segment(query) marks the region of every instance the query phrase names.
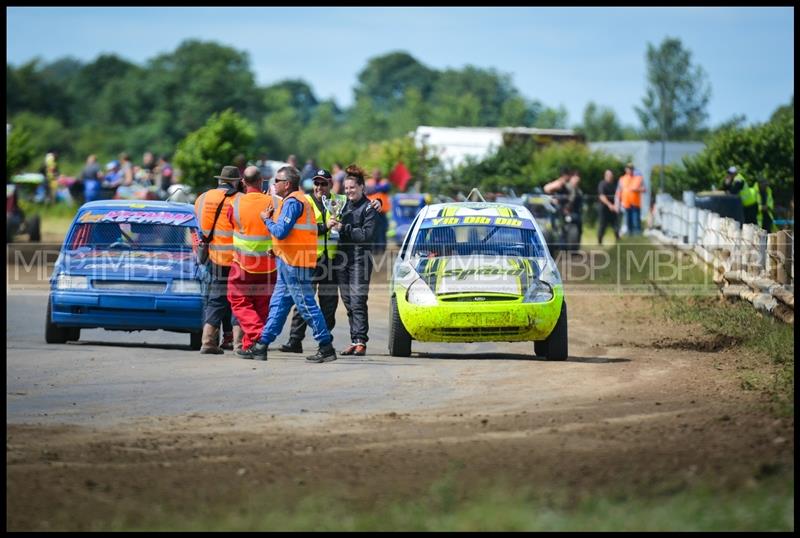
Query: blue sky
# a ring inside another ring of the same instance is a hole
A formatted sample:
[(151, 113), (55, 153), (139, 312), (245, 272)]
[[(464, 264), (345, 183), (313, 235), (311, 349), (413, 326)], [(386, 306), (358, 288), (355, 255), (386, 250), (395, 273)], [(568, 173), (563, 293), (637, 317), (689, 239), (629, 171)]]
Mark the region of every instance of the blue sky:
[(403, 49), (432, 69), (461, 68), (469, 64), (510, 74), (515, 85), (525, 97), (555, 107), (563, 105), (568, 111), (570, 125), (580, 122), (588, 101), (613, 108), (624, 124), (639, 125), (633, 107), (640, 104), (646, 88), (646, 43), (659, 44), (667, 37), (678, 37), (707, 74), (713, 93), (708, 108), (711, 126), (743, 113), (749, 122), (766, 121), (775, 108), (788, 102), (794, 91), (794, 9), (789, 7), (767, 8), (603, 8), (581, 7), (555, 8), (529, 7), (487, 8), (470, 7), (414, 8), (404, 7), (304, 8), (246, 7), (240, 8), (56, 8), (42, 8), (7, 8), (7, 62), (18, 65), (38, 56), (48, 62), (67, 55), (89, 62), (102, 53), (115, 53), (140, 65), (159, 54), (173, 51), (184, 39), (193, 38), (218, 42), (248, 52), (255, 77), (261, 86), (292, 77), (306, 80), (319, 98), (334, 98), (340, 106), (350, 106), (357, 75), (371, 57)]

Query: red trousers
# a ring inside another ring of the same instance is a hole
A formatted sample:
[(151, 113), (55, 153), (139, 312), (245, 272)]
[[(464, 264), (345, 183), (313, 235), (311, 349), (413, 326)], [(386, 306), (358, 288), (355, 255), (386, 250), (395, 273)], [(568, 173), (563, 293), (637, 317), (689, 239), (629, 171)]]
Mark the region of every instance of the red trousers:
[(228, 299), (233, 313), (238, 321), (243, 333), (242, 345), (245, 350), (259, 339), (269, 311), (269, 304), (277, 277), (277, 271), (266, 273), (247, 273), (235, 261), (231, 266), (228, 283)]

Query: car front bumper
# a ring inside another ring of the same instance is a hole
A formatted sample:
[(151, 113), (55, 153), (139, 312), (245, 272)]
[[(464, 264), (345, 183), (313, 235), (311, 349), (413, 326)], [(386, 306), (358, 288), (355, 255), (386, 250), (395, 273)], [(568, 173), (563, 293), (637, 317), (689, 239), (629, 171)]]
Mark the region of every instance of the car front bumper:
[(178, 296), (174, 295), (134, 294), (120, 294), (65, 291), (50, 291), (52, 323), (64, 327), (101, 328), (115, 330), (155, 330), (160, 329), (183, 332), (202, 331), (203, 319), (203, 298), (199, 295)]
[(557, 323), (561, 310), (561, 305), (564, 299), (563, 286), (558, 285), (553, 287), (553, 297), (549, 302), (533, 303), (524, 303), (520, 301), (476, 302), (447, 302), (439, 300), (437, 305), (425, 306), (410, 304), (406, 298), (406, 288), (398, 287), (396, 291), (396, 299), (400, 317), (407, 331), (415, 340), (430, 342), (506, 342), (543, 340), (548, 337)]

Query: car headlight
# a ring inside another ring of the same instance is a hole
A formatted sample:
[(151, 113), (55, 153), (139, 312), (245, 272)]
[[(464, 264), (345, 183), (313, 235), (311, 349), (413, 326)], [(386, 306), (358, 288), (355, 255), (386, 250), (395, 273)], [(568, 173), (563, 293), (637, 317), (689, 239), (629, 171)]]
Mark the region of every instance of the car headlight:
[(178, 294), (201, 294), (201, 286), (199, 281), (193, 280), (173, 280), (171, 288), (172, 292)]
[(418, 279), (412, 283), (407, 292), (407, 299), (409, 303), (421, 306), (433, 306), (438, 304), (435, 295), (422, 279)]
[(546, 302), (551, 301), (554, 295), (552, 288), (549, 284), (540, 280), (536, 280), (527, 291), (523, 300), (524, 303), (533, 303)]
[(545, 263), (541, 270), (540, 274), (539, 279), (550, 285), (551, 287), (562, 284), (562, 281), (557, 267), (554, 262), (549, 258)]
[(56, 289), (61, 290), (89, 289), (88, 277), (84, 276), (79, 276), (64, 274), (58, 274), (56, 282)]

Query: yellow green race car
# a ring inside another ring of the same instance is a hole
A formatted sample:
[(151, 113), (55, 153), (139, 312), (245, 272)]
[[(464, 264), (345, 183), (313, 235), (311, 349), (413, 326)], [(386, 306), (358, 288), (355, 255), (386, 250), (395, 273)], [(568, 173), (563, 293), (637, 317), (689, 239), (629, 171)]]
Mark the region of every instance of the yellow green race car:
[(534, 341), (534, 355), (551, 360), (564, 360), (568, 357), (567, 312), (562, 280), (538, 224), (528, 209), (520, 205), (479, 202), (464, 202), (429, 205), (421, 210), (406, 235), (394, 265), (392, 277), (389, 346), (390, 356), (410, 356), (412, 340), (428, 342), (503, 342)]

